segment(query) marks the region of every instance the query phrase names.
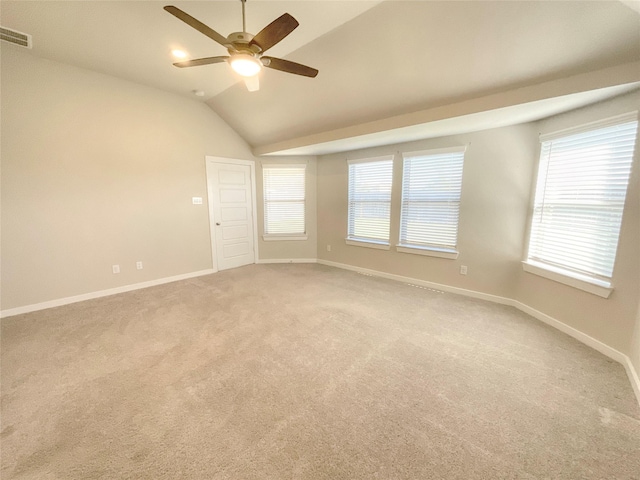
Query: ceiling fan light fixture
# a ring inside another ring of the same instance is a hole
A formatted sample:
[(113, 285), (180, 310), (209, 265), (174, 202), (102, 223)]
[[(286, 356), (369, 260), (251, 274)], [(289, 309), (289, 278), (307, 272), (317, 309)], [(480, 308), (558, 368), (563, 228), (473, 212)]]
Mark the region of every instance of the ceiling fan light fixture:
[(171, 52), (173, 56), (177, 58), (182, 59), (186, 58), (188, 55), (185, 51), (178, 49), (173, 49), (172, 52)]
[(234, 32), (225, 37), (177, 7), (170, 5), (165, 6), (164, 10), (227, 49), (229, 56), (215, 56), (195, 59), (173, 63), (174, 66), (179, 68), (192, 67), (227, 62), (237, 74), (243, 77), (250, 91), (258, 90), (258, 74), (264, 67), (284, 72), (313, 78), (317, 76), (318, 70), (301, 64), (275, 57), (264, 56), (265, 52), (289, 35), (300, 24), (290, 14), (285, 13), (266, 26), (255, 35), (246, 32), (244, 9), (246, 0), (241, 0), (243, 9), (243, 32)]
[(251, 55), (247, 54), (237, 54), (233, 55), (229, 62), (233, 70), (239, 74), (244, 77), (252, 77), (256, 75), (260, 72), (262, 65), (260, 61), (256, 58)]

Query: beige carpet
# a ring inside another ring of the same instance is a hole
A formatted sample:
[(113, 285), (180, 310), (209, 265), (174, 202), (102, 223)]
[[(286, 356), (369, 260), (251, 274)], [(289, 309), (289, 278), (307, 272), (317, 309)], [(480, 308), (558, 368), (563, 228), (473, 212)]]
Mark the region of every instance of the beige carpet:
[(640, 412), (623, 367), (565, 335), (511, 308), (317, 265), (254, 265), (199, 278), (2, 320), (2, 479), (640, 479)]

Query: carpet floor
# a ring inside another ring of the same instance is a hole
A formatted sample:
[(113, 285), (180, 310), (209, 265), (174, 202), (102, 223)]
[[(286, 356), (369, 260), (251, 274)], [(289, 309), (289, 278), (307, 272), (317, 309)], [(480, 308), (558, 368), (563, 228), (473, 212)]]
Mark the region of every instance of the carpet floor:
[(206, 276), (4, 319), (1, 326), (2, 479), (503, 479), (640, 479), (640, 411), (623, 367), (571, 338), (512, 308), (319, 265), (253, 265)]

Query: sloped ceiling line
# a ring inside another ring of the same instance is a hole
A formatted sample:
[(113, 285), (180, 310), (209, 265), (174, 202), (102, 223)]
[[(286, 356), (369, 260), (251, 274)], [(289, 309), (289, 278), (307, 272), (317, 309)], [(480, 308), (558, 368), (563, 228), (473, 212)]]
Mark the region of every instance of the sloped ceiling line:
[(420, 111), (311, 135), (273, 144), (254, 147), (253, 151), (256, 156), (269, 155), (319, 155), (428, 138), (458, 134), (533, 121), (590, 104), (640, 88), (640, 61), (547, 82), (523, 87), (440, 107)]

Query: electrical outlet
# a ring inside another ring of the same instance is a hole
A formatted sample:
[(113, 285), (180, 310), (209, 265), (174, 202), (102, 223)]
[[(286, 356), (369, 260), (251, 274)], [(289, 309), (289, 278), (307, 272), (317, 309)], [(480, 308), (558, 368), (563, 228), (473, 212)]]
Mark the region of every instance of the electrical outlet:
[(113, 274), (119, 274), (120, 272), (120, 266), (118, 265), (112, 265), (112, 270)]
[(467, 275), (468, 271), (468, 267), (465, 265), (461, 265), (460, 268), (460, 274), (463, 275)]
[(326, 250), (329, 252), (331, 252), (331, 245), (328, 244), (326, 247)]
[(142, 261), (137, 261), (136, 264), (136, 268), (137, 270), (141, 270), (143, 269), (143, 265)]

